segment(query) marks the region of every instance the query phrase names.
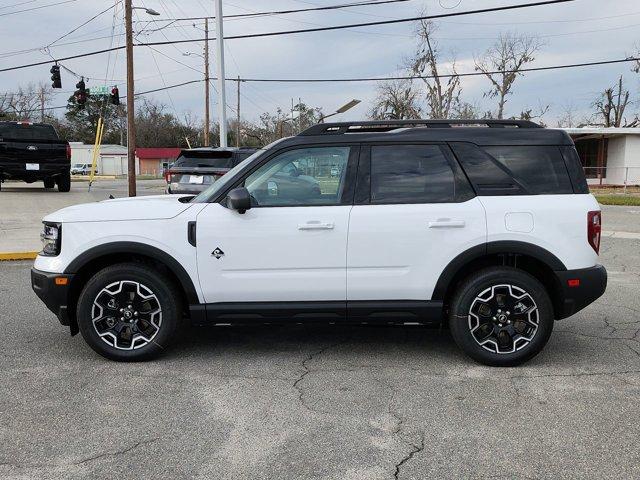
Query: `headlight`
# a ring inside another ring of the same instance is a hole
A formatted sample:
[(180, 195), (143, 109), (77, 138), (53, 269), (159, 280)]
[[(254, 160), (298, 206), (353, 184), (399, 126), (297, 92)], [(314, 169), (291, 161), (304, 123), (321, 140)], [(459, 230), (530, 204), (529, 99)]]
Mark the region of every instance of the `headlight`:
[(44, 229), (41, 234), (41, 238), (43, 246), (41, 253), (41, 255), (50, 256), (56, 256), (60, 253), (61, 243), (61, 224), (44, 223)]

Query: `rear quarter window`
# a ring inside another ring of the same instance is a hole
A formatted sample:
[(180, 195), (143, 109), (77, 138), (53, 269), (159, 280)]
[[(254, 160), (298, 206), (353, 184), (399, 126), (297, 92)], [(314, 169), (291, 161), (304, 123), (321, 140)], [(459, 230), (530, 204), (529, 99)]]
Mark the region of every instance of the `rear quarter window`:
[(517, 182), (524, 186), (529, 194), (569, 194), (574, 193), (565, 162), (559, 147), (555, 146), (486, 146), (482, 148), (505, 168)]

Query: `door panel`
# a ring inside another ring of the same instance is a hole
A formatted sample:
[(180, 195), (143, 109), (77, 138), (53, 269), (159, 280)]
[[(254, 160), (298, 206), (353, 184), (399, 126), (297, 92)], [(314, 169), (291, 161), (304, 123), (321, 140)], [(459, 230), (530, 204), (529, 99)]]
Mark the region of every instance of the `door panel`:
[(474, 195), (466, 179), (445, 145), (429, 144), (364, 146), (365, 153), (356, 198), (363, 204), (354, 206), (350, 216), (347, 261), (347, 301), (382, 300), (430, 300), (439, 276), (449, 262), (464, 250), (486, 242), (486, 219), (483, 206)]
[(347, 300), (430, 300), (439, 276), (449, 262), (466, 249), (486, 242), (486, 230), (485, 213), (478, 199), (474, 198), (466, 202), (445, 204), (365, 205), (354, 206), (350, 217), (347, 262)]
[[(197, 251), (200, 283), (207, 303), (227, 302), (344, 301), (346, 297), (346, 273), (345, 266), (348, 219), (352, 206), (287, 207), (251, 209), (242, 214), (216, 203), (208, 205), (197, 217)], [(218, 257), (212, 253), (219, 248)]]

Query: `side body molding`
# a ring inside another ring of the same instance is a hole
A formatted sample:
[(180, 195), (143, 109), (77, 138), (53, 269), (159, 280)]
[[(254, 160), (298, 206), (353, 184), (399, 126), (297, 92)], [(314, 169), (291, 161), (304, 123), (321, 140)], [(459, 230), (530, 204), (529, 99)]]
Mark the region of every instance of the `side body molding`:
[(547, 266), (554, 271), (567, 271), (566, 267), (562, 261), (546, 249), (530, 243), (515, 241), (497, 241), (475, 246), (463, 252), (453, 259), (445, 268), (441, 274), (436, 284), (431, 301), (443, 301), (448, 288), (455, 276), (457, 272), (467, 264), (475, 260), (488, 255), (501, 254), (524, 255), (534, 258)]
[(196, 289), (191, 278), (185, 269), (175, 258), (163, 251), (155, 247), (146, 244), (135, 242), (127, 242), (126, 241), (102, 244), (85, 251), (73, 260), (67, 267), (64, 272), (66, 274), (72, 274), (76, 273), (85, 265), (93, 260), (106, 255), (117, 254), (137, 254), (146, 256), (157, 260), (163, 263), (176, 277), (180, 283), (186, 294), (187, 299), (190, 304), (196, 304), (200, 303)]

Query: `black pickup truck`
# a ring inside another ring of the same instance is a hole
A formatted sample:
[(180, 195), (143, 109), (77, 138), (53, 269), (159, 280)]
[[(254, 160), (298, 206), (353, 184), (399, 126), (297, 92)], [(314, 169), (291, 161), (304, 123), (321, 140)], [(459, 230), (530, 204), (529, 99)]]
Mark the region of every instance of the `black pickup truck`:
[(5, 180), (22, 180), (28, 183), (43, 181), (45, 188), (52, 188), (57, 184), (59, 192), (68, 192), (70, 188), (70, 166), (71, 150), (68, 142), (60, 138), (52, 125), (41, 123), (2, 121), (0, 125), (0, 187)]

